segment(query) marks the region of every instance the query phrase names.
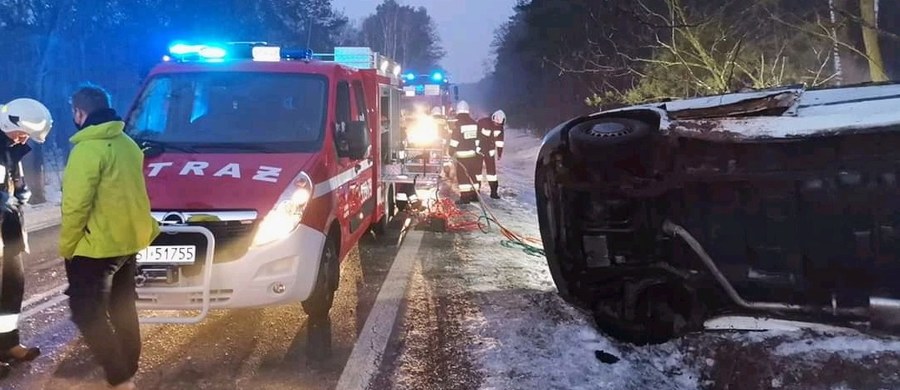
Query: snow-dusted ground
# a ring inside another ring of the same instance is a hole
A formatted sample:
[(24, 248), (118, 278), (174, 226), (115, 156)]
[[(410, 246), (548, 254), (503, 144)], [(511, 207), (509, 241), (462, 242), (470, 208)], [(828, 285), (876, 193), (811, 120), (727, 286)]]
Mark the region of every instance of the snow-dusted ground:
[[(54, 226), (60, 223), (61, 215), (60, 209), (61, 197), (61, 184), (62, 172), (64, 167), (61, 157), (53, 153), (49, 153), (45, 155), (46, 161), (44, 168), (44, 194), (47, 201), (39, 204), (30, 204), (26, 206), (25, 213), (25, 225), (27, 231), (35, 231)], [(30, 186), (35, 186), (35, 183), (29, 183)], [(26, 181), (29, 178), (26, 171)]]
[[(463, 319), (464, 329), (474, 341), (470, 350), (483, 377), (481, 389), (633, 389), (754, 388), (854, 388), (900, 388), (900, 340), (865, 335), (855, 331), (833, 328), (817, 331), (801, 330), (792, 323), (772, 322), (778, 330), (750, 333), (719, 331), (690, 336), (661, 345), (638, 347), (617, 342), (596, 330), (589, 315), (573, 308), (558, 297), (544, 258), (532, 256), (518, 250), (501, 246), (502, 235), (487, 235), (476, 232), (457, 235), (455, 246), (460, 250), (459, 280), (472, 294), (476, 308)], [(541, 141), (523, 132), (509, 131), (506, 140), (507, 147), (500, 165), (501, 200), (484, 199), (504, 225), (526, 236), (539, 237), (533, 187), (534, 162)], [(744, 327), (742, 323), (730, 319), (718, 323), (719, 328)], [(622, 360), (611, 364), (600, 362), (604, 352)]]

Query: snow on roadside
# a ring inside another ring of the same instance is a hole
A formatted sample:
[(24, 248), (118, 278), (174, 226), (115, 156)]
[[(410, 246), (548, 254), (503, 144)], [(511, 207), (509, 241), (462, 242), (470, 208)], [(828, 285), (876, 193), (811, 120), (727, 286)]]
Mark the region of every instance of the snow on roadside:
[(61, 219), (61, 212), (59, 203), (51, 202), (50, 201), (36, 205), (27, 205), (25, 211), (25, 227), (27, 231), (31, 232), (54, 226), (60, 223)]
[[(641, 389), (648, 388), (689, 389), (697, 387), (698, 373), (686, 364), (677, 342), (637, 350), (607, 338), (596, 330), (590, 317), (564, 302), (557, 294), (544, 258), (529, 255), (517, 249), (502, 247), (500, 234), (469, 233), (458, 236), (465, 266), (460, 271), (469, 289), (474, 292), (481, 312), (480, 318), (471, 318), (466, 325), (477, 340), (472, 351), (483, 368), (485, 389)], [(507, 131), (506, 148), (499, 168), (501, 200), (484, 199), (504, 226), (526, 236), (539, 237), (533, 187), (534, 161), (540, 146), (540, 140), (520, 131)], [(612, 364), (603, 363), (597, 357), (604, 352), (622, 360)]]
[(61, 171), (58, 165), (48, 164), (44, 173), (44, 195), (47, 201), (39, 204), (27, 204), (25, 210), (25, 227), (27, 231), (35, 231), (54, 226), (59, 224), (61, 220), (61, 212), (60, 208), (61, 200)]
[(785, 356), (789, 356), (801, 354), (818, 353), (834, 353), (839, 352), (845, 356), (850, 356), (861, 358), (870, 355), (874, 355), (887, 352), (900, 353), (900, 341), (891, 341), (879, 340), (859, 334), (855, 335), (848, 334), (846, 335), (837, 335), (819, 340), (800, 340), (784, 342), (777, 347), (774, 351), (774, 355)]

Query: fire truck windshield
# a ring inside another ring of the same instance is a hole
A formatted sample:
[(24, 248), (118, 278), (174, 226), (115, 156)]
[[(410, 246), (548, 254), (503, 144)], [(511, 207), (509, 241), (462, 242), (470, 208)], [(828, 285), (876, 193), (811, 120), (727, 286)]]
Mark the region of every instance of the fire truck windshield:
[(201, 151), (207, 148), (219, 152), (311, 152), (320, 149), (325, 127), (327, 79), (323, 76), (309, 75), (238, 72), (193, 72), (157, 75), (147, 84), (128, 120), (127, 133), (137, 140), (170, 145), (175, 149)]

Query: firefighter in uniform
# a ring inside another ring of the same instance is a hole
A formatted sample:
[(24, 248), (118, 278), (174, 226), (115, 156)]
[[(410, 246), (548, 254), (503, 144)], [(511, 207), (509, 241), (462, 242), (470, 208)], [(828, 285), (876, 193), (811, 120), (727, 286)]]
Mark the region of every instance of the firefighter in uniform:
[(460, 198), (457, 203), (464, 204), (477, 200), (476, 192), (480, 188), (479, 184), (471, 179), (479, 172), (482, 164), (481, 158), (478, 154), (478, 126), (476, 121), (470, 116), (468, 102), (460, 101), (457, 106), (456, 120), (452, 126), (452, 134), (449, 145), (451, 154), (462, 167), (457, 167), (457, 181), (460, 194)]
[(500, 199), (498, 192), (498, 187), (497, 162), (500, 158), (504, 144), (503, 138), (506, 119), (505, 113), (501, 110), (496, 110), (490, 118), (483, 118), (478, 121), (478, 128), (479, 152), (483, 160), (484, 176), (482, 173), (482, 167), (479, 167), (476, 180), (480, 183), (487, 179), (491, 191), (490, 196), (494, 199)]
[(18, 324), (22, 306), (24, 291), (24, 271), (22, 253), (28, 251), (27, 235), (24, 228), (23, 209), (31, 194), (24, 180), (21, 160), (32, 149), (26, 143), (29, 138), (39, 143), (44, 142), (52, 126), (53, 121), (49, 110), (41, 103), (33, 99), (21, 98), (0, 106), (0, 129), (4, 135), (0, 144), (0, 236), (3, 242), (2, 259), (0, 263), (2, 267), (2, 280), (0, 280), (0, 362), (0, 377), (6, 376), (9, 371), (9, 363), (22, 362), (34, 360), (41, 353), (39, 348), (23, 346), (20, 342)]

